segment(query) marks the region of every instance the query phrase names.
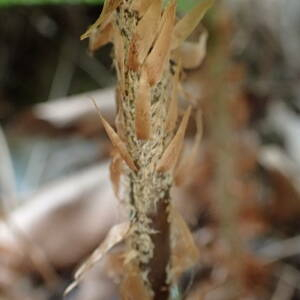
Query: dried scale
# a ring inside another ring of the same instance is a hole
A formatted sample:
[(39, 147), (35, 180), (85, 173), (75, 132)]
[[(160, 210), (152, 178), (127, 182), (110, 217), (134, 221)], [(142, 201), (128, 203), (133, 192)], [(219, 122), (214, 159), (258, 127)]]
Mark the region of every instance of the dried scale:
[[(106, 0), (101, 15), (82, 37), (90, 39), (89, 50), (94, 51), (108, 42), (114, 43), (114, 62), (118, 77), (116, 130), (105, 120), (99, 112), (102, 123), (116, 151), (111, 167), (114, 190), (118, 193), (120, 174), (122, 173), (126, 179), (126, 184), (124, 196), (129, 210), (130, 222), (128, 229), (123, 232), (127, 247), (123, 279), (121, 285), (121, 292), (123, 299), (168, 299), (170, 287), (176, 279), (176, 274), (188, 267), (198, 255), (187, 226), (171, 205), (170, 192), (175, 176), (178, 171), (178, 161), (183, 145), (184, 136), (192, 108), (188, 107), (182, 117), (178, 116), (177, 94), (181, 69), (179, 49), (186, 38), (190, 35), (212, 4), (213, 0), (204, 0), (180, 20), (176, 21), (176, 1), (171, 0), (164, 5), (162, 0)], [(180, 262), (175, 252), (183, 248), (187, 257)]]

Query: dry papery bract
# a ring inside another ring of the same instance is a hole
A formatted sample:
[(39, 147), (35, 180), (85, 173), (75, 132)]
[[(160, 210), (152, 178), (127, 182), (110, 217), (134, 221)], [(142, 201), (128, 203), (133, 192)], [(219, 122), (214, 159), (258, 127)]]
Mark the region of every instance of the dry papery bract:
[[(193, 109), (190, 105), (180, 118), (177, 100), (177, 94), (181, 69), (180, 55), (173, 55), (175, 51), (193, 31), (213, 2), (212, 0), (204, 0), (180, 20), (176, 22), (176, 0), (171, 0), (164, 6), (162, 0), (145, 1), (141, 0), (106, 0), (102, 12), (96, 23), (89, 28), (82, 38), (90, 37), (90, 49), (94, 50), (106, 42), (114, 42), (114, 60), (118, 78), (116, 132), (110, 124), (104, 119), (99, 111), (101, 121), (116, 151), (111, 167), (111, 177), (115, 191), (118, 195), (121, 172), (125, 179), (125, 199), (129, 210), (130, 224), (126, 239), (125, 267), (127, 271), (121, 286), (123, 299), (168, 299), (170, 284), (169, 280), (175, 273), (177, 278), (185, 269), (191, 267), (197, 256), (190, 232), (183, 220), (171, 206), (170, 192), (174, 179), (174, 170), (178, 162), (183, 147), (185, 132)], [(186, 246), (180, 244), (188, 242), (187, 258), (177, 253), (181, 249), (186, 249)], [(196, 138), (193, 154), (198, 150), (201, 137), (200, 132)], [(202, 50), (200, 62), (205, 54), (203, 38), (201, 44)], [(122, 160), (126, 163), (121, 167)]]
[(172, 92), (170, 93), (169, 104), (168, 113), (166, 121), (166, 129), (168, 132), (172, 132), (176, 127), (177, 122), (178, 118), (178, 99), (177, 90), (179, 79), (180, 69), (181, 71), (180, 65), (177, 69), (177, 73), (176, 71), (172, 84)]
[(176, 164), (182, 149), (184, 137), (186, 129), (191, 112), (191, 107), (189, 107), (186, 111), (176, 134), (166, 149), (158, 164), (157, 170), (160, 172), (165, 172), (172, 169)]
[(100, 15), (96, 22), (81, 36), (81, 39), (86, 39), (84, 38), (90, 37), (93, 31), (102, 31), (103, 27), (108, 23), (108, 21), (114, 12), (115, 9), (120, 5), (123, 0), (109, 0), (104, 2), (104, 6)]
[(101, 114), (99, 109), (97, 106), (96, 102), (94, 100), (94, 104), (97, 109), (98, 110), (100, 119), (104, 128), (105, 128), (106, 132), (110, 139), (114, 147), (116, 147), (116, 149), (118, 149), (120, 154), (129, 167), (136, 171), (137, 169), (134, 162), (133, 161), (128, 152), (124, 143), (118, 135), (110, 125), (104, 118)]
[(100, 32), (96, 30), (92, 32), (90, 37), (89, 44), (89, 50), (91, 51), (95, 51), (104, 45), (108, 43), (113, 41), (113, 28), (111, 23), (110, 23), (103, 29), (104, 30)]
[(115, 151), (113, 154), (110, 166), (110, 178), (114, 192), (117, 198), (119, 199), (120, 195), (119, 196), (120, 186), (120, 182), (123, 166), (123, 162), (122, 158), (119, 153)]
[(194, 139), (194, 143), (192, 148), (190, 152), (185, 156), (183, 158), (180, 163), (175, 172), (175, 181), (176, 185), (181, 186), (187, 183), (191, 179), (189, 175), (190, 171), (193, 167), (198, 155), (202, 139), (203, 132), (202, 123), (202, 115), (201, 111), (198, 111), (196, 115), (196, 119), (197, 131), (196, 135)]
[(157, 34), (159, 28), (161, 16), (161, 11), (162, 9), (161, 4), (161, 0), (153, 0), (150, 7), (148, 8), (143, 17), (137, 26), (136, 30), (134, 33), (132, 38), (130, 51), (128, 55), (130, 56), (129, 62), (132, 59), (132, 65), (138, 65), (142, 64), (150, 49)]
[(170, 5), (166, 8), (162, 18), (162, 25), (156, 41), (151, 52), (150, 53), (145, 62), (145, 69), (148, 76), (149, 84), (152, 86), (160, 81), (162, 75), (169, 57), (170, 48), (171, 48), (172, 35), (174, 27), (175, 16), (176, 10), (176, 6), (173, 0)]
[(196, 27), (202, 19), (209, 8), (213, 5), (214, 1), (215, 0), (204, 0), (206, 1), (201, 1), (198, 5), (182, 18), (176, 25), (174, 31), (174, 36), (172, 42), (172, 49), (175, 49), (181, 45), (184, 40), (186, 40)]
[(135, 123), (136, 129), (136, 134), (139, 139), (146, 140), (150, 139), (151, 135), (151, 92), (147, 77), (145, 71), (141, 76), (138, 89), (136, 101)]
[(67, 294), (77, 286), (85, 273), (89, 270), (111, 249), (117, 244), (124, 240), (129, 230), (129, 223), (125, 222), (114, 226), (111, 228), (107, 236), (101, 244), (83, 264), (78, 269), (75, 274), (75, 281), (65, 290), (65, 294)]
[(183, 68), (188, 69), (194, 69), (200, 66), (204, 59), (206, 55), (206, 50), (208, 35), (207, 31), (204, 30), (198, 37), (196, 41), (186, 41), (180, 46), (176, 49), (175, 49), (173, 54), (175, 58), (176, 59), (181, 61), (182, 63)]
[(173, 281), (176, 285), (176, 283), (182, 273), (196, 264), (199, 258), (199, 251), (194, 242), (193, 237), (186, 223), (178, 211), (171, 205), (170, 220), (171, 224), (171, 246), (172, 250), (171, 259), (172, 268), (169, 274), (169, 280)]

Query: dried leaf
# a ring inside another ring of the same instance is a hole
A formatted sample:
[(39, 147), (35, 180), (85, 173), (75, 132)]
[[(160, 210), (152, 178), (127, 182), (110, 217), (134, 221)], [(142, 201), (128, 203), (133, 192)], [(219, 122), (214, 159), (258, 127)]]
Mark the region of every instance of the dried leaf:
[(123, 160), (118, 152), (114, 154), (110, 165), (110, 177), (112, 184), (114, 192), (117, 198), (119, 198), (120, 180), (122, 172), (122, 166)]
[(145, 286), (141, 271), (138, 268), (138, 267), (133, 260), (131, 262), (125, 265), (124, 277), (122, 282), (121, 285), (121, 290), (122, 300), (135, 300), (139, 299), (144, 300), (150, 300), (154, 298), (152, 296), (151, 298), (151, 293), (147, 287)]
[(104, 5), (101, 13), (99, 17), (93, 25), (80, 37), (81, 39), (82, 40), (86, 38), (90, 37), (91, 33), (95, 30), (100, 30), (107, 25), (108, 21), (115, 10), (121, 3), (124, 0), (106, 0), (104, 3)]
[(147, 140), (150, 138), (151, 134), (151, 89), (149, 85), (147, 77), (145, 73), (142, 73), (142, 75), (139, 84), (138, 91), (136, 97), (136, 113), (135, 118), (136, 134), (138, 138), (143, 140)]
[(202, 19), (209, 8), (211, 8), (214, 2), (214, 0), (204, 0), (197, 6), (184, 16), (175, 26), (174, 32), (173, 34), (172, 45), (171, 49), (173, 50), (179, 47), (184, 40), (190, 35)]
[(170, 50), (172, 35), (174, 27), (175, 16), (176, 10), (176, 1), (172, 1), (165, 10), (163, 17), (163, 24), (160, 32), (151, 52), (150, 53), (145, 62), (145, 69), (147, 73), (150, 85), (152, 86), (158, 82), (161, 78), (163, 72), (166, 66), (166, 62), (168, 61)]
[(76, 272), (74, 277), (78, 280), (80, 280), (85, 272), (95, 265), (103, 256), (117, 244), (124, 240), (129, 230), (130, 224), (129, 222), (123, 222), (125, 223), (118, 224), (112, 227), (104, 240), (101, 244), (92, 254), (82, 265)]
[(177, 93), (179, 80), (181, 68), (181, 64), (176, 66), (176, 72), (174, 75), (172, 85), (172, 93), (168, 110), (168, 113), (166, 123), (166, 128), (167, 132), (170, 132), (174, 130), (177, 122), (178, 116), (178, 104)]
[(182, 63), (183, 68), (187, 69), (191, 69), (199, 67), (201, 64), (206, 55), (206, 49), (207, 39), (208, 35), (206, 30), (200, 36), (198, 41), (197, 42), (193, 42), (187, 41), (185, 42), (175, 50), (174, 56), (178, 59), (177, 60), (181, 61)]
[(104, 240), (101, 244), (91, 255), (78, 269), (75, 274), (75, 281), (65, 290), (64, 295), (68, 294), (71, 290), (77, 286), (83, 277), (85, 273), (93, 267), (98, 262), (102, 259), (105, 254), (109, 251), (117, 244), (124, 240), (129, 230), (130, 224), (129, 222), (123, 222), (125, 223), (118, 224), (112, 227)]
[(197, 135), (196, 133), (194, 144), (192, 149), (190, 153), (184, 158), (176, 171), (175, 178), (175, 184), (181, 186), (187, 184), (191, 178), (190, 177), (189, 175), (191, 170), (195, 164), (195, 162), (199, 153), (199, 151), (202, 139), (203, 134), (202, 115), (200, 110), (197, 114), (196, 118), (197, 128)]
[(157, 34), (158, 28), (160, 23), (161, 13), (161, 0), (152, 0), (152, 4), (147, 10), (145, 14), (138, 24), (135, 32), (133, 36), (129, 53), (129, 60), (131, 61), (132, 65), (135, 69), (142, 64), (150, 49)]
[(166, 128), (167, 132), (172, 132), (174, 129), (176, 125), (178, 117), (178, 104), (177, 97), (173, 96), (172, 96), (170, 100), (170, 104), (169, 105), (167, 118), (166, 123)]
[(183, 117), (180, 125), (175, 136), (167, 147), (159, 162), (157, 167), (157, 171), (161, 172), (165, 172), (170, 170), (171, 169), (175, 166), (177, 162), (183, 146), (183, 142), (186, 129), (191, 112), (191, 105), (186, 111)]
[(91, 51), (95, 51), (104, 45), (108, 43), (113, 41), (113, 27), (111, 23), (110, 23), (102, 30), (104, 31), (97, 30), (93, 31), (90, 36), (89, 45), (89, 50)]
[(177, 280), (180, 275), (188, 269), (195, 265), (199, 259), (199, 252), (189, 228), (184, 220), (180, 214), (175, 208), (171, 206), (170, 212), (171, 224), (171, 260), (172, 269), (171, 270), (171, 280)]
[(118, 135), (110, 125), (103, 117), (95, 101), (92, 99), (93, 102), (99, 114), (100, 119), (103, 125), (105, 130), (111, 141), (114, 147), (118, 150), (120, 154), (123, 159), (132, 170), (137, 171), (137, 168), (128, 151), (127, 150), (126, 146), (123, 141), (122, 141)]

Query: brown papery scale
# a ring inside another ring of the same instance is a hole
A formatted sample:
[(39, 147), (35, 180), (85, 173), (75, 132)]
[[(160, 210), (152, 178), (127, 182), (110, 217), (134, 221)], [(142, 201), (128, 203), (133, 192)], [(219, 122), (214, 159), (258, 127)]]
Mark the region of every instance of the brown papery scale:
[[(185, 132), (191, 112), (191, 107), (187, 108), (183, 116), (179, 116), (176, 102), (177, 96), (175, 87), (179, 79), (180, 62), (171, 60), (172, 53), (192, 32), (207, 10), (212, 4), (213, 0), (205, 0), (203, 6), (198, 6), (176, 23), (176, 0), (171, 0), (164, 6), (162, 0), (106, 0), (101, 16), (82, 37), (94, 39), (95, 49), (102, 33), (107, 35), (106, 40), (115, 44), (114, 60), (118, 78), (118, 94), (117, 133), (100, 114), (101, 121), (119, 156), (124, 162), (122, 169), (125, 185), (124, 197), (129, 211), (130, 225), (126, 238), (125, 271), (121, 289), (122, 299), (168, 299), (174, 274), (186, 267), (190, 267), (192, 256), (187, 260), (180, 260), (180, 267), (173, 265), (177, 261), (171, 252), (185, 247), (180, 247), (180, 241), (192, 241), (191, 235), (183, 220), (176, 223), (176, 228), (172, 227), (172, 220), (182, 220), (171, 208), (170, 190), (174, 180), (174, 171), (181, 153)], [(112, 168), (115, 189), (118, 189), (119, 168)], [(177, 271), (172, 273), (172, 268)]]

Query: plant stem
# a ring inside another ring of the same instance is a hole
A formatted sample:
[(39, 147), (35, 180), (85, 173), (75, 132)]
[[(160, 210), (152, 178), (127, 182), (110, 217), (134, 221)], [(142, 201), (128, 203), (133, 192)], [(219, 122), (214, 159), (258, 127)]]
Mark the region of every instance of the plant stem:
[(166, 68), (162, 79), (150, 89), (151, 138), (143, 141), (137, 137), (135, 120), (136, 116), (137, 89), (141, 76), (141, 70), (132, 70), (129, 66), (130, 44), (132, 35), (139, 21), (138, 13), (130, 8), (131, 1), (127, 0), (117, 10), (117, 26), (123, 41), (124, 57), (124, 70), (119, 69), (119, 87), (120, 95), (118, 116), (128, 150), (138, 168), (137, 172), (127, 168), (128, 189), (127, 194), (127, 201), (130, 207), (131, 227), (129, 238), (129, 250), (143, 277), (144, 283), (153, 295), (153, 299), (168, 299), (167, 270), (170, 255), (169, 226), (168, 215), (170, 200), (170, 190), (172, 183), (172, 177), (169, 172), (161, 173), (156, 170), (156, 166), (172, 136), (166, 129), (166, 125), (168, 98), (168, 93), (170, 82), (170, 69)]

